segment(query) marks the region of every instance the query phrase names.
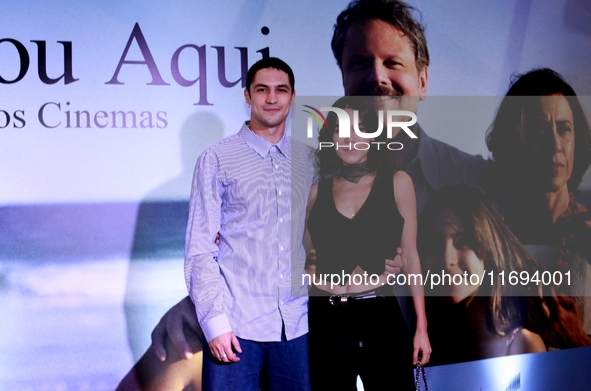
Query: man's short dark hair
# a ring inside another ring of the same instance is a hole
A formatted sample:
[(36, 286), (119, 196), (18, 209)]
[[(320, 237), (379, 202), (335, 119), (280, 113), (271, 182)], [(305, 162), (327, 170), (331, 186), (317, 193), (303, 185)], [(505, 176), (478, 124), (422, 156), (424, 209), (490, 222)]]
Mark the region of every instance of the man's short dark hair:
[(268, 68), (272, 68), (280, 70), (286, 73), (288, 76), (292, 91), (292, 94), (295, 88), (295, 79), (293, 71), (289, 65), (282, 60), (278, 58), (274, 57), (267, 57), (258, 61), (253, 65), (252, 65), (248, 71), (246, 81), (246, 88), (250, 95), (250, 87), (255, 77), (256, 73), (260, 70)]
[(424, 33), (424, 27), (412, 17), (411, 12), (416, 12), (420, 14), (417, 9), (401, 1), (395, 0), (354, 0), (348, 6), (338, 17), (334, 28), (334, 32), (331, 44), (334, 56), (340, 68), (342, 69), (342, 58), (343, 50), (346, 44), (346, 35), (351, 25), (357, 21), (375, 19), (384, 21), (388, 23), (405, 34), (410, 40), (414, 48), (415, 58), (417, 69), (421, 72), (430, 62), (426, 39)]

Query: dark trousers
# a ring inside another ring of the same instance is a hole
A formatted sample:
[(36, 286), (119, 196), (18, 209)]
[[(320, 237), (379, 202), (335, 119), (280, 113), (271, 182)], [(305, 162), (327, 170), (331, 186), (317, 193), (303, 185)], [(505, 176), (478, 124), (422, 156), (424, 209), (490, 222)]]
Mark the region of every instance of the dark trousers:
[(391, 390), (414, 390), (412, 355), (412, 343), (408, 335), (406, 324), (399, 307), (396, 297), (389, 297), (351, 302), (344, 306), (332, 306), (326, 297), (315, 297), (312, 291), (309, 303), (309, 343), (312, 390), (324, 391), (337, 390), (341, 391), (356, 390), (356, 379), (359, 374), (366, 391), (390, 389)]
[(308, 360), (308, 336), (304, 335), (289, 341), (273, 342), (257, 342), (238, 338), (242, 352), (237, 354), (241, 361), (234, 363), (223, 363), (213, 357), (206, 341), (204, 339), (203, 358), (203, 368), (202, 383), (204, 391), (259, 391), (259, 383), (263, 390), (270, 391), (286, 390), (291, 391), (310, 391), (310, 382)]

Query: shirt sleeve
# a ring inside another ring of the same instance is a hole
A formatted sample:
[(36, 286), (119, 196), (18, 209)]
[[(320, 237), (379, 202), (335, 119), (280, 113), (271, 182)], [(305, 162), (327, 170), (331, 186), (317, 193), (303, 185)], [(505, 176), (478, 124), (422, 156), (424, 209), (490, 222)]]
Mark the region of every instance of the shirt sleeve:
[(223, 310), (223, 280), (218, 262), (218, 247), (215, 243), (216, 236), (220, 229), (221, 221), (221, 212), (224, 189), (223, 184), (219, 177), (219, 165), (217, 157), (211, 150), (207, 150), (199, 158), (196, 166), (191, 190), (189, 216), (186, 236), (185, 251), (185, 279), (190, 296), (195, 306), (197, 317), (208, 342), (222, 334), (232, 331), (228, 318)]

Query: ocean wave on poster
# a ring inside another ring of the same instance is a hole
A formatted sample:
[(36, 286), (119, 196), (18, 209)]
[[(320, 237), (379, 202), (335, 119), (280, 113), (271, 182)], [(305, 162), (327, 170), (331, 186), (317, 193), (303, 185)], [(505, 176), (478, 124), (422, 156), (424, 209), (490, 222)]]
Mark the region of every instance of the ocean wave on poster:
[(129, 259), (113, 259), (112, 260), (90, 261), (72, 263), (54, 262), (45, 262), (41, 264), (30, 262), (12, 262), (3, 261), (0, 265), (0, 294), (6, 298), (37, 298), (42, 305), (76, 306), (81, 305), (122, 305), (125, 300), (137, 303), (145, 303), (177, 300), (187, 295), (182, 272), (183, 259), (166, 259), (155, 261), (133, 261), (134, 277), (128, 282)]

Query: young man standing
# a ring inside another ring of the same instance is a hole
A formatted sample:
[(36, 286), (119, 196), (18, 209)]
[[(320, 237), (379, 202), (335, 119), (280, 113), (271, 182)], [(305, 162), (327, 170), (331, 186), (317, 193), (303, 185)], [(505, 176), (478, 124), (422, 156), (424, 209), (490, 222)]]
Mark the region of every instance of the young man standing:
[[(355, 0), (338, 16), (331, 44), (334, 56), (341, 71), (345, 95), (375, 96), (368, 101), (382, 111), (403, 109), (417, 113), (419, 102), (427, 95), (429, 55), (423, 28), (412, 16), (413, 8), (399, 0)], [(433, 139), (417, 124), (411, 128), (418, 138), (412, 140), (403, 132), (399, 132), (392, 140), (404, 143), (404, 150), (394, 152), (397, 166), (407, 172), (413, 180), (417, 199), (417, 212), (420, 213), (432, 195), (445, 185), (461, 183), (478, 185), (487, 162), (480, 156), (470, 155), (438, 140)], [(177, 350), (186, 357), (191, 357), (190, 349), (182, 332), (183, 324), (194, 325), (190, 301), (184, 299), (167, 313), (153, 332), (152, 339), (159, 356), (164, 361), (166, 354), (163, 345), (164, 336), (168, 334)], [(402, 301), (403, 312), (407, 313), (407, 320), (414, 322), (411, 307)], [(405, 289), (395, 286), (398, 295), (408, 295)], [(401, 263), (394, 263), (394, 272), (400, 271)]]
[[(206, 150), (198, 160), (192, 187), (185, 253), (185, 278), (208, 348), (204, 346), (203, 369), (203, 390), (258, 390), (260, 375), (269, 390), (309, 390), (307, 335), (308, 328), (306, 287), (292, 285), (292, 272), (300, 274), (304, 270), (305, 252), (302, 242), (306, 201), (313, 178), (312, 150), (285, 135), (285, 125), (295, 93), (293, 72), (285, 62), (276, 58), (265, 58), (253, 65), (248, 72), (244, 96), (251, 109), (251, 117), (236, 134), (222, 140)], [(219, 245), (216, 244), (216, 233), (220, 234)]]

